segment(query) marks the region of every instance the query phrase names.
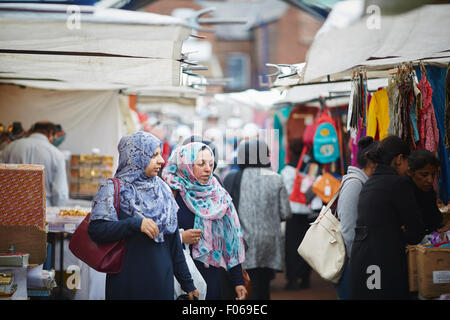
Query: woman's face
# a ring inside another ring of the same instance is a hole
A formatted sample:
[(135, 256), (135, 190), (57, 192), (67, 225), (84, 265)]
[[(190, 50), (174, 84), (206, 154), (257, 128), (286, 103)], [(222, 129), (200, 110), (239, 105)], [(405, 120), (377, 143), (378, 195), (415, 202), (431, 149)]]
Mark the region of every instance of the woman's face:
[(206, 184), (210, 176), (211, 176), (214, 164), (214, 159), (211, 153), (208, 149), (204, 149), (199, 152), (195, 160), (193, 168), (193, 173), (194, 175), (200, 183)]
[(437, 167), (430, 164), (428, 164), (424, 166), (424, 167), (413, 172), (412, 173), (409, 169), (408, 173), (411, 178), (419, 189), (425, 192), (432, 190), (434, 181), (436, 176), (438, 172), (438, 168)]
[(155, 151), (155, 152), (153, 156), (145, 170), (145, 175), (149, 177), (153, 177), (157, 176), (159, 171), (164, 163), (165, 162), (161, 155), (161, 149), (159, 146)]

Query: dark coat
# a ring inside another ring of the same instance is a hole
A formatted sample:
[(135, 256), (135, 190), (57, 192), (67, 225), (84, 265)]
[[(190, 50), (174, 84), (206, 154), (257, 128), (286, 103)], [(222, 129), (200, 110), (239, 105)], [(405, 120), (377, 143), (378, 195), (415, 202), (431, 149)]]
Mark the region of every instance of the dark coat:
[(406, 244), (416, 244), (420, 242), (425, 234), (420, 212), (414, 197), (413, 188), (406, 178), (399, 176), (393, 168), (383, 165), (379, 165), (373, 174), (364, 185), (361, 191), (358, 204), (358, 216), (355, 231), (355, 237), (350, 260), (350, 287), (352, 299), (408, 299), (409, 294), (407, 260), (405, 250)]
[(426, 235), (442, 227), (443, 217), (437, 205), (437, 200), (436, 191), (432, 190), (428, 192), (424, 192), (417, 187), (411, 178), (408, 178), (409, 181), (413, 187), (416, 201), (417, 201), (421, 213), (422, 221), (423, 219)]
[(164, 236), (164, 242), (157, 243), (139, 230), (143, 219), (129, 216), (120, 212), (120, 221), (95, 220), (90, 223), (88, 231), (93, 240), (100, 243), (114, 242), (126, 238), (126, 251), (121, 272), (117, 274), (107, 274), (105, 293), (107, 300), (142, 300), (174, 300), (174, 276), (175, 274), (183, 289), (187, 292), (196, 290), (186, 262), (182, 248), (178, 227), (175, 232)]

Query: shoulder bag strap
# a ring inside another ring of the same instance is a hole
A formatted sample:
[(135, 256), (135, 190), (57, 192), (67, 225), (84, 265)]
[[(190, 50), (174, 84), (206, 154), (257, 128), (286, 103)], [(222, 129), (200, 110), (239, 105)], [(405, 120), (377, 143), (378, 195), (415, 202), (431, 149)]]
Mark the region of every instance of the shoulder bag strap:
[(120, 192), (120, 183), (118, 179), (116, 178), (111, 178), (114, 184), (114, 206), (116, 210), (117, 216), (118, 220), (119, 218), (120, 198), (119, 194)]
[(306, 155), (307, 147), (308, 146), (304, 145), (303, 149), (298, 162), (296, 170), (296, 175), (298, 175), (298, 173), (303, 163), (303, 160), (305, 153)]
[(338, 190), (334, 195), (332, 199), (329, 202), (326, 207), (326, 211), (325, 212), (329, 210), (335, 201), (338, 197), (342, 186), (342, 183), (341, 186)]

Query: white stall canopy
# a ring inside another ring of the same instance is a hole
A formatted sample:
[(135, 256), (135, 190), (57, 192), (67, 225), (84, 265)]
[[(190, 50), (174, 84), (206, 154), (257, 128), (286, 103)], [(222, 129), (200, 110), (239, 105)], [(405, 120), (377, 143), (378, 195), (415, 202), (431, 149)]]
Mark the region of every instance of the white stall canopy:
[(173, 17), (148, 13), (96, 7), (40, 4), (8, 4), (2, 3), (0, 7), (0, 82), (50, 89), (98, 90), (117, 89), (144, 86), (180, 86), (182, 42), (188, 38), (193, 28), (184, 20)]
[(416, 61), (421, 60), (426, 63), (432, 64), (445, 65), (450, 61), (450, 4), (425, 5), (413, 10), (397, 15), (383, 15), (383, 12), (368, 8), (365, 13), (364, 1), (341, 1), (335, 5), (324, 24), (317, 34), (307, 56), (302, 82), (310, 82), (319, 81), (329, 76), (331, 80), (351, 76), (353, 71), (361, 67), (371, 71), (384, 70), (394, 67), (403, 62)]

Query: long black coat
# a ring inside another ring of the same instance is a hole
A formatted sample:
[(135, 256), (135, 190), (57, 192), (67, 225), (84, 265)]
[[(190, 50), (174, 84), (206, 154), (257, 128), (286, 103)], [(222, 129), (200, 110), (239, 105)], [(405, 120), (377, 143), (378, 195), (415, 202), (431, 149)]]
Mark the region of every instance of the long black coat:
[(383, 165), (379, 165), (373, 174), (364, 185), (360, 194), (358, 205), (358, 216), (355, 231), (355, 237), (350, 260), (350, 287), (352, 299), (408, 299), (409, 293), (407, 263), (405, 249), (406, 244), (418, 244), (424, 236), (424, 227), (419, 209), (414, 198), (414, 193), (411, 185), (406, 178), (399, 176), (393, 168)]

